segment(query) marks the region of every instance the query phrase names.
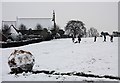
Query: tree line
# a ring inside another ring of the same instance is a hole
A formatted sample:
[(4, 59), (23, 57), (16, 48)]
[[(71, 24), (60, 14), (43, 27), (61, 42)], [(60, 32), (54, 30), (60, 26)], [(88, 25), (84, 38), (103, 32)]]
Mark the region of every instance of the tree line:
[(84, 23), (82, 21), (76, 20), (70, 20), (65, 27), (65, 31), (67, 34), (68, 35), (72, 36), (71, 35), (77, 36), (75, 35), (81, 35), (83, 37), (90, 37), (99, 36), (99, 33), (96, 28), (92, 27), (90, 29), (89, 28), (87, 32), (87, 28), (86, 28)]
[[(85, 23), (81, 21), (77, 20), (70, 20), (70, 22), (69, 20), (64, 28), (64, 30), (59, 27), (59, 24), (58, 26), (57, 24), (55, 29), (53, 25), (50, 29), (49, 31), (48, 28), (43, 28), (41, 24), (36, 24), (36, 26), (28, 29), (28, 27), (27, 27), (23, 24), (22, 24), (18, 27), (17, 28), (19, 33), (20, 31), (25, 38), (26, 36), (27, 35), (40, 35), (44, 38), (46, 38), (50, 37), (51, 39), (56, 38), (67, 38), (72, 36), (77, 37), (75, 36), (81, 35), (83, 37), (93, 37), (97, 36), (97, 37), (104, 34), (101, 32), (100, 34), (96, 28), (92, 27), (89, 29), (88, 30), (85, 26)], [(7, 24), (6, 24), (2, 26), (2, 32), (3, 34), (7, 32), (10, 28)], [(40, 37), (38, 36), (33, 36), (36, 37)]]

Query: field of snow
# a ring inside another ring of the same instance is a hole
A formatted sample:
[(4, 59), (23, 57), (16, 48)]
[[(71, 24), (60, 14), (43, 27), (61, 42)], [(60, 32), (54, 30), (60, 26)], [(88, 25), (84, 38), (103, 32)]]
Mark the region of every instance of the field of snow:
[(50, 75), (42, 73), (36, 74), (28, 73), (24, 73), (16, 75), (12, 74), (9, 74), (10, 70), (7, 62), (8, 60), (9, 55), (16, 49), (19, 50), (24, 50), (29, 51), (34, 55), (35, 59), (35, 64), (33, 70), (45, 70), (59, 72), (83, 72), (88, 74), (103, 75), (107, 75), (118, 76), (118, 38), (114, 38), (114, 42), (110, 42), (108, 37), (107, 42), (103, 42), (103, 39), (101, 38), (97, 38), (97, 42), (93, 42), (93, 38), (82, 38), (82, 40), (80, 44), (78, 43), (74, 44), (70, 38), (67, 39), (59, 39), (32, 44), (24, 46), (11, 48), (3, 48), (2, 51), (2, 80), (5, 81), (9, 80), (16, 81), (58, 81), (82, 81), (86, 80), (101, 81), (115, 81), (111, 79), (102, 78), (98, 78), (86, 77), (79, 76), (55, 75)]
[(1, 57), (2, 53), (2, 50), (0, 48), (0, 83), (1, 83), (2, 79), (2, 55)]

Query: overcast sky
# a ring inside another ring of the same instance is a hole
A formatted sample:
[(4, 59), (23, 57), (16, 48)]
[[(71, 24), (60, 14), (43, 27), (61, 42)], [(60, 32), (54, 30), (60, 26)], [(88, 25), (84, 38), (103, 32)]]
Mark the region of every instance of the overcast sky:
[(68, 21), (73, 19), (82, 21), (84, 22), (87, 29), (89, 29), (91, 27), (97, 28), (99, 32), (103, 31), (107, 31), (111, 33), (113, 31), (117, 31), (118, 29), (118, 3), (116, 2), (55, 2), (57, 3), (49, 2), (45, 2), (47, 3), (41, 2), (3, 2), (2, 7), (2, 20), (16, 20), (16, 17), (50, 17), (52, 18), (52, 10), (55, 10), (56, 14), (56, 23), (63, 29)]

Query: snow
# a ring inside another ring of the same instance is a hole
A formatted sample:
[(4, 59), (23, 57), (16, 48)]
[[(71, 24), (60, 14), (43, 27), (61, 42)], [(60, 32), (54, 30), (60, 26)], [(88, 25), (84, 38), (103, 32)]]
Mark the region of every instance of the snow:
[(0, 48), (0, 83), (2, 82), (2, 50)]
[(74, 72), (72, 71), (79, 72), (83, 72), (88, 74), (103, 75), (107, 75), (118, 76), (118, 38), (114, 38), (114, 42), (110, 42), (108, 36), (107, 41), (108, 42), (103, 42), (103, 39), (101, 38), (97, 38), (97, 42), (93, 42), (93, 38), (82, 38), (82, 40), (80, 44), (78, 43), (74, 44), (70, 38), (66, 39), (57, 39), (49, 41), (42, 42), (19, 47), (9, 48), (4, 48), (0, 49), (2, 50), (2, 80), (7, 81), (21, 81), (21, 80), (25, 81), (29, 80), (27, 81), (82, 81), (86, 80), (101, 81), (114, 81), (114, 80), (103, 78), (97, 78), (77, 76), (71, 76), (63, 75), (65, 76), (57, 75), (49, 75), (41, 73), (40, 74), (24, 73), (16, 75), (12, 74), (8, 74), (10, 71), (10, 69), (7, 62), (8, 60), (9, 55), (15, 50), (23, 50), (31, 52), (35, 58), (35, 64), (33, 70), (47, 70), (51, 71), (55, 70), (55, 72)]

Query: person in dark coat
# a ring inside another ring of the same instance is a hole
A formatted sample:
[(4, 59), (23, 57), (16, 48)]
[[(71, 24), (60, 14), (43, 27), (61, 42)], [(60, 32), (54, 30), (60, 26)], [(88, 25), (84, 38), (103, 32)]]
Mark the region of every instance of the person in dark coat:
[(106, 35), (103, 35), (104, 39), (104, 42), (106, 42)]
[(113, 42), (113, 35), (110, 35), (110, 41)]
[(94, 42), (96, 42), (97, 36), (94, 36)]
[(78, 35), (78, 41), (80, 44), (81, 40), (81, 35)]
[(74, 35), (72, 35), (72, 40), (74, 44), (75, 39)]

